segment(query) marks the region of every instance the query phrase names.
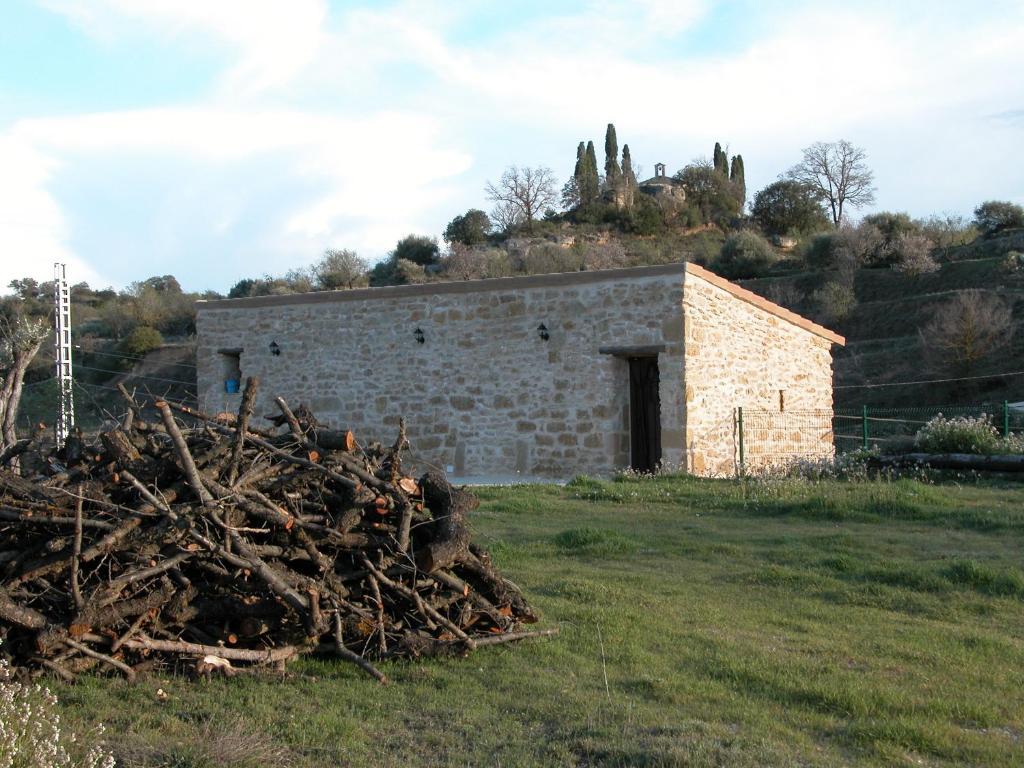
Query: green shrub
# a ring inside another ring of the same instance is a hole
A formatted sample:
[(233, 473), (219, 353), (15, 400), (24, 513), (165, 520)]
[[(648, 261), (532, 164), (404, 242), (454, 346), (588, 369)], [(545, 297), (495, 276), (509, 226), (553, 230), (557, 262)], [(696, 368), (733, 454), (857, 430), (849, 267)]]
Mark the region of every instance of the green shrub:
[(1007, 201), (986, 201), (977, 207), (974, 212), (976, 227), (986, 236), (992, 236), (1004, 230), (1024, 227), (1024, 207)]
[(1018, 436), (1003, 437), (987, 416), (946, 418), (940, 414), (931, 420), (919, 430), (915, 438), (915, 445), (919, 450), (929, 453), (960, 453), (985, 455), (1002, 454), (1024, 454), (1024, 439)]
[(830, 269), (833, 265), (833, 251), (836, 234), (832, 232), (820, 232), (802, 243), (799, 252), (809, 268), (814, 269)]
[(821, 318), (829, 322), (835, 322), (843, 320), (848, 317), (856, 306), (856, 298), (854, 288), (850, 285), (840, 281), (830, 281), (814, 292), (812, 297)]
[(457, 216), (450, 221), (444, 232), (444, 239), (448, 244), (459, 243), (466, 245), (479, 245), (485, 243), (493, 225), (486, 213), (478, 209), (470, 209), (464, 214)]
[(425, 266), (437, 263), (440, 256), (439, 246), (435, 238), (411, 234), (398, 241), (392, 255), (396, 263), (402, 260), (408, 261), (420, 266)]
[(134, 356), (141, 356), (163, 345), (163, 337), (159, 331), (149, 326), (136, 326), (122, 341), (120, 347), (123, 354)]
[(638, 194), (633, 205), (618, 212), (616, 223), (621, 231), (644, 236), (656, 235), (665, 229), (665, 214), (656, 202), (648, 196), (643, 194)]
[(778, 180), (755, 194), (751, 207), (751, 217), (769, 235), (799, 235), (823, 230), (831, 224), (823, 208), (820, 194), (807, 185), (791, 180)]
[(762, 276), (780, 257), (765, 238), (752, 231), (744, 230), (730, 235), (723, 244), (721, 252), (715, 264), (716, 271), (728, 278), (748, 278)]

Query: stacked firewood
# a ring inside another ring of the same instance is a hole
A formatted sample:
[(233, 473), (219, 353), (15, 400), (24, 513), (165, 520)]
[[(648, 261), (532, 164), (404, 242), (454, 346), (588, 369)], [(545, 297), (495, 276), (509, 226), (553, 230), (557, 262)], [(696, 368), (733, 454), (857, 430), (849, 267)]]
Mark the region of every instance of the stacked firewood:
[(268, 666), (279, 668), (304, 653), (331, 653), (354, 663), (383, 682), (387, 679), (372, 663), (379, 659), (458, 653), (549, 632), (526, 632), (520, 626), (537, 620), (518, 587), (496, 571), (487, 552), (472, 542), (466, 516), (478, 504), (471, 492), (453, 486), (436, 470), (414, 479), (403, 472), (404, 425), (393, 445), (359, 445), (352, 432), (323, 429), (310, 412), (277, 398), (276, 430), (251, 426), (257, 381), (248, 380), (238, 413), (210, 415), (163, 401), (154, 403), (161, 420), (146, 421), (140, 405), (125, 392), (129, 407), (121, 424), (90, 443), (73, 435), (59, 453), (40, 450), (33, 436), (10, 447), (0, 462), (0, 650), (17, 667), (49, 671), (70, 680), (84, 670), (104, 665), (130, 678), (151, 667), (190, 667), (201, 674), (232, 674)]

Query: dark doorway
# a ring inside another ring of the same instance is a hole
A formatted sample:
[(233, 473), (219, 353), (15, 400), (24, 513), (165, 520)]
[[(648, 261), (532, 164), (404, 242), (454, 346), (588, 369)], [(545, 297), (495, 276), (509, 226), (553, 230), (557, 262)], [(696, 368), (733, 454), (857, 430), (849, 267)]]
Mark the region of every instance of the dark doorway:
[(652, 472), (657, 468), (661, 458), (661, 438), (658, 358), (654, 356), (629, 358), (630, 386), (630, 416), (631, 468), (641, 472)]

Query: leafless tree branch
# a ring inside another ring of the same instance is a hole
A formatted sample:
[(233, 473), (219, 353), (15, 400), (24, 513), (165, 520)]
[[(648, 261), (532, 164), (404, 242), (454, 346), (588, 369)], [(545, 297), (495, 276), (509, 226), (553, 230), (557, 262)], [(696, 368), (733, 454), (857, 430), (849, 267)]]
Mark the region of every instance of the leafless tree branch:
[(803, 150), (803, 160), (787, 172), (787, 177), (810, 187), (819, 192), (829, 204), (834, 224), (837, 228), (842, 223), (845, 207), (858, 208), (873, 203), (875, 199), (875, 188), (873, 184), (873, 173), (866, 164), (867, 152), (845, 140), (830, 143), (817, 142)]

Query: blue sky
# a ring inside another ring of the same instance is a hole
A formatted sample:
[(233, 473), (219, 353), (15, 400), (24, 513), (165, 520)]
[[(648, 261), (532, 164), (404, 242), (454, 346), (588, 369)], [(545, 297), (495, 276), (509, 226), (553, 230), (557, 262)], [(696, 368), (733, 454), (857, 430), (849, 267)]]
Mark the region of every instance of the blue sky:
[(600, 141), (609, 120), (646, 173), (660, 160), (675, 170), (721, 141), (744, 156), (751, 192), (776, 179), (812, 141), (846, 138), (865, 148), (876, 174), (879, 209), (966, 214), (984, 198), (1024, 200), (1024, 2), (701, 0), (442, 2), (349, 3), (324, 0), (4, 0), (0, 5), (0, 286), (19, 276), (50, 277), (54, 260), (67, 261), (72, 279), (119, 287), (154, 274), (174, 273), (186, 288), (226, 290), (239, 279), (309, 265), (328, 247), (349, 247), (376, 261), (408, 232), (439, 235), (449, 219), (470, 207), (487, 207), (482, 187), (510, 164), (548, 165), (562, 181), (570, 174), (579, 139)]

